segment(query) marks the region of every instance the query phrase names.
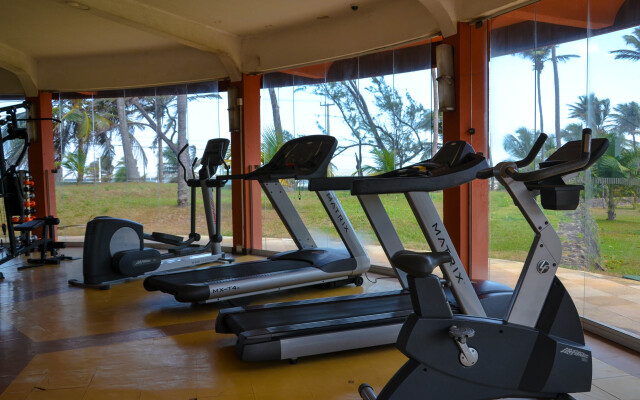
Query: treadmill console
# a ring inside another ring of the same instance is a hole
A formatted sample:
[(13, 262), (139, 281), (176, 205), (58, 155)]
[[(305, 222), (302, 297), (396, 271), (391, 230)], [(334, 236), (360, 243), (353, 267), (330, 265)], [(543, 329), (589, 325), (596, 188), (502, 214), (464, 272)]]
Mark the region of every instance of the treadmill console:
[(435, 176), (452, 173), (468, 168), (484, 160), (482, 153), (476, 153), (471, 145), (464, 141), (451, 141), (444, 144), (440, 150), (431, 158), (378, 176), (381, 177), (423, 176)]
[(353, 180), (351, 193), (355, 195), (370, 194), (403, 193), (415, 191), (437, 191), (457, 186), (475, 179), (477, 172), (488, 167), (487, 162), (482, 153), (476, 153), (470, 144), (463, 141), (452, 141), (444, 144), (433, 158), (380, 175)]
[(253, 179), (308, 179), (326, 176), (327, 168), (332, 158), (337, 146), (337, 141), (334, 137), (322, 135), (313, 135), (296, 138), (287, 142), (280, 148), (269, 162), (260, 168), (249, 174), (246, 178)]

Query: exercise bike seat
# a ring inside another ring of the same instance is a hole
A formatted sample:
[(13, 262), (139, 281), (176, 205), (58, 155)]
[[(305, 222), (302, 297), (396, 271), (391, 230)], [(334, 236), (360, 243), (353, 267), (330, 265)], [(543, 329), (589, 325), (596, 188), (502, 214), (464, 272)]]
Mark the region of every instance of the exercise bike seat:
[(437, 266), (452, 261), (451, 253), (445, 252), (418, 252), (407, 250), (402, 250), (395, 253), (391, 258), (391, 263), (397, 268), (407, 273), (408, 275), (419, 278), (429, 276)]

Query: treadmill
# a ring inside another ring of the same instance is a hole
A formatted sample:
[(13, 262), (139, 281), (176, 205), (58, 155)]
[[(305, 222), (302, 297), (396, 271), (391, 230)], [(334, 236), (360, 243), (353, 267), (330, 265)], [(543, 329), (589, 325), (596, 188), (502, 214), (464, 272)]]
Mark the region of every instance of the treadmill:
[(337, 140), (331, 136), (313, 135), (297, 138), (285, 143), (267, 164), (247, 174), (219, 176), (219, 180), (241, 179), (258, 181), (297, 246), (298, 250), (279, 253), (262, 260), (219, 266), (212, 266), (180, 272), (151, 275), (144, 280), (144, 288), (149, 291), (157, 290), (174, 295), (177, 301), (193, 303), (214, 302), (286, 289), (327, 283), (334, 285), (353, 283), (359, 286), (364, 282), (361, 274), (369, 270), (369, 259), (337, 197), (329, 190), (316, 191), (317, 195), (346, 248), (323, 249), (318, 247), (296, 210), (279, 180), (284, 179), (309, 179), (326, 176), (326, 171), (337, 146)]
[[(413, 312), (405, 273), (393, 268), (403, 288), (395, 291), (232, 308), (221, 310), (216, 320), (216, 333), (235, 333), (238, 337), (235, 350), (237, 356), (244, 361), (260, 361), (286, 359), (295, 360), (300, 357), (395, 343), (400, 329), (408, 315)], [(448, 296), (453, 308), (468, 315), (487, 316), (502, 316), (506, 310), (512, 291), (508, 286), (489, 281), (471, 282), (428, 192), (457, 186), (475, 179), (477, 172), (488, 167), (485, 158), (464, 141), (447, 142), (432, 159), (377, 176), (364, 177), (315, 178), (310, 181), (309, 190), (351, 190), (358, 198), (388, 258), (405, 250), (379, 196), (380, 193), (404, 193), (432, 251), (450, 251), (453, 260), (442, 267), (445, 282), (449, 287)], [(363, 194), (354, 190), (359, 185)]]

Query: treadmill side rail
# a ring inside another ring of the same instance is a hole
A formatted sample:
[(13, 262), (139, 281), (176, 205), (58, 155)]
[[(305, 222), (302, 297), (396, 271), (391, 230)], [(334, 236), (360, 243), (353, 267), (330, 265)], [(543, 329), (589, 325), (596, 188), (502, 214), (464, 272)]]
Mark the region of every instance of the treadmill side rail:
[(327, 273), (315, 267), (307, 267), (295, 270), (288, 270), (277, 272), (250, 276), (245, 278), (225, 280), (209, 284), (209, 301), (221, 301), (249, 294), (260, 294), (285, 289), (314, 285), (348, 279), (354, 275), (347, 275), (343, 272), (333, 273)]

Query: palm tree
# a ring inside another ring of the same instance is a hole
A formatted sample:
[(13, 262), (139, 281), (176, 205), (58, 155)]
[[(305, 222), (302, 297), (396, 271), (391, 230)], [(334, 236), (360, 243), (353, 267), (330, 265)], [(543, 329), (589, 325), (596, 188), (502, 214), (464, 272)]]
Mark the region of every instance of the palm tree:
[(261, 145), (261, 161), (263, 165), (269, 162), (275, 154), (282, 146), (286, 142), (294, 138), (288, 131), (278, 132), (276, 128), (272, 126), (264, 128), (262, 132)]
[(115, 119), (107, 115), (103, 112), (103, 100), (98, 100), (75, 99), (73, 100), (60, 100), (53, 109), (53, 115), (61, 120), (61, 123), (54, 121), (54, 137), (55, 161), (59, 163), (63, 164), (66, 147), (70, 144), (75, 144), (77, 148), (81, 148), (85, 155), (88, 153), (89, 147), (93, 144), (104, 145), (104, 134), (112, 129), (115, 125)]
[(607, 216), (607, 220), (616, 220), (616, 215), (615, 210), (617, 203), (616, 198), (619, 197), (624, 189), (624, 186), (611, 182), (606, 178), (629, 178), (630, 170), (621, 163), (621, 156), (623, 152), (624, 138), (620, 135), (616, 133), (606, 133), (602, 134), (609, 140), (610, 144), (606, 152), (594, 165), (592, 169), (593, 175), (597, 178), (603, 178), (601, 181), (606, 190), (607, 204), (608, 209)]
[(397, 160), (394, 151), (389, 151), (385, 149), (377, 148), (371, 149), (371, 153), (374, 157), (374, 166), (364, 166), (362, 169), (363, 173), (367, 175), (375, 175), (391, 171), (395, 169), (397, 164)]
[[(180, 94), (176, 95), (145, 97), (138, 98), (134, 97), (129, 99), (140, 121), (136, 123), (138, 127), (145, 126), (151, 128), (157, 134), (151, 148), (157, 148), (159, 157), (158, 178), (163, 181), (164, 169), (162, 165), (164, 158), (159, 155), (164, 155), (163, 144), (166, 144), (176, 157), (186, 142), (187, 128), (187, 102), (204, 99), (221, 98), (216, 94), (206, 94), (190, 96)], [(183, 179), (178, 179), (178, 206), (188, 205), (188, 189)], [(180, 157), (185, 166), (189, 166), (192, 156), (185, 151)], [(188, 178), (192, 178), (192, 171), (188, 167), (186, 173)], [(179, 166), (179, 175), (182, 176), (182, 167)]]
[(503, 138), (503, 147), (507, 153), (515, 159), (521, 159), (525, 158), (535, 142), (535, 135), (533, 131), (528, 129), (525, 127), (520, 127), (515, 131), (516, 135), (508, 134)]
[[(137, 126), (141, 128), (148, 127), (154, 131), (156, 135), (151, 145), (152, 149), (156, 150), (158, 159), (157, 174), (159, 183), (164, 181), (164, 148), (163, 143), (166, 141), (162, 138), (169, 138), (169, 141), (173, 141), (176, 131), (175, 96), (155, 96), (135, 98), (130, 99), (135, 111), (136, 118), (139, 122)], [(174, 151), (170, 148), (169, 151)]]
[(636, 50), (622, 49), (610, 51), (611, 54), (615, 54), (615, 59), (620, 59), (627, 60), (636, 61), (640, 60), (640, 27), (636, 27), (631, 35), (624, 35), (623, 37), (627, 45), (631, 46)]
[(544, 123), (542, 109), (541, 82), (541, 74), (545, 63), (551, 60), (553, 64), (554, 76), (555, 108), (556, 144), (559, 148), (561, 138), (559, 137), (560, 129), (560, 124), (559, 85), (559, 79), (557, 66), (559, 62), (567, 62), (568, 60), (580, 56), (574, 55), (557, 55), (556, 50), (557, 46), (552, 45), (525, 51), (517, 54), (521, 58), (529, 60), (533, 62), (533, 69), (536, 73), (536, 85), (540, 124), (540, 131), (544, 133)]
[(559, 62), (565, 63), (572, 58), (576, 58), (580, 56), (576, 55), (567, 55), (557, 56), (557, 46), (553, 45), (551, 48), (551, 59), (553, 67), (554, 77), (554, 93), (555, 115), (555, 140), (556, 148), (560, 148), (562, 139), (561, 135), (560, 122), (560, 91), (558, 67)]
[(562, 131), (562, 137), (566, 142), (578, 140), (581, 140), (583, 127), (581, 124), (575, 123), (569, 123)]
[(610, 103), (609, 99), (598, 99), (593, 92), (588, 95), (590, 96), (579, 96), (578, 102), (568, 105), (570, 109), (570, 118), (575, 118), (581, 120), (585, 126), (593, 129), (597, 135), (603, 135), (607, 132), (605, 128), (610, 112)]
[(126, 174), (126, 181), (140, 181), (140, 175), (138, 170), (136, 161), (133, 155), (132, 145), (131, 140), (127, 113), (125, 109), (125, 99), (119, 96), (116, 100), (119, 133), (121, 137), (123, 149)]
[(84, 178), (85, 173), (87, 169), (86, 163), (87, 159), (87, 155), (81, 146), (78, 146), (75, 151), (66, 154), (62, 165), (67, 171), (65, 175), (75, 175), (76, 179), (76, 184), (82, 183)]
[(614, 122), (612, 127), (619, 132), (629, 134), (632, 136), (633, 149), (637, 149), (635, 136), (640, 128), (640, 105), (634, 101), (627, 103), (623, 103), (613, 108), (615, 112), (611, 114), (611, 116)]
[[(624, 149), (621, 154), (619, 158), (621, 164), (628, 168), (629, 172), (629, 177), (635, 179), (640, 179), (640, 149), (635, 148), (629, 149)], [(636, 186), (630, 186), (626, 188), (632, 195), (634, 200), (632, 206), (635, 210), (637, 207), (638, 199), (640, 194), (639, 191), (640, 187)]]

